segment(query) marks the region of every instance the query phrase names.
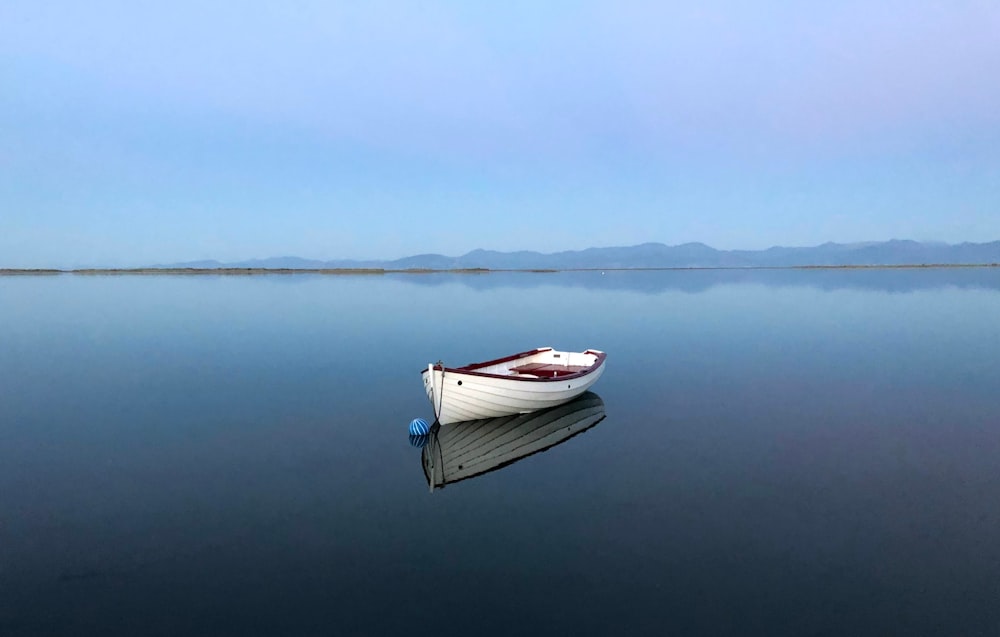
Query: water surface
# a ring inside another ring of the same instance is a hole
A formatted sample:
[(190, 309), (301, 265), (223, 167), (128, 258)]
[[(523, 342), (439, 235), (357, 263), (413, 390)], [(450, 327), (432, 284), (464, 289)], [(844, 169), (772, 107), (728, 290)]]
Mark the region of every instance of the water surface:
[[(1000, 269), (943, 270), (522, 273), (467, 275), (192, 277), (69, 276), (0, 278), (0, 635), (70, 634), (143, 635), (514, 634), (998, 634), (1000, 618)], [(431, 493), (405, 428), (411, 418), (431, 416), (418, 373), (430, 361), (458, 365), (545, 345), (608, 351), (608, 370), (594, 389), (607, 410), (603, 422), (540, 454)]]

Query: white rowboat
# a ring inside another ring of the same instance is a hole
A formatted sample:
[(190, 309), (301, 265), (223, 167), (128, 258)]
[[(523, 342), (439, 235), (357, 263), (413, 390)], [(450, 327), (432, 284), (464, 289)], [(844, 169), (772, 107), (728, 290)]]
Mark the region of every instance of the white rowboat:
[(430, 364), (422, 373), (424, 388), (434, 409), (437, 422), (444, 424), (532, 412), (564, 404), (587, 391), (603, 374), (606, 354), (598, 350), (587, 350), (583, 352), (564, 352), (545, 347), (497, 359), (456, 368), (445, 367), (442, 363)]

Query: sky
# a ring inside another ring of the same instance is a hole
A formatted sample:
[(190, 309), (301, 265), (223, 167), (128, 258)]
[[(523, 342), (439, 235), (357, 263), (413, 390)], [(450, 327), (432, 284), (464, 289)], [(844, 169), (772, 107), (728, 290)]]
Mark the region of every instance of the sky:
[(994, 0), (792, 2), (721, 0), (693, 2), (359, 2), (47, 1), (6, 0), (0, 4), (0, 267), (133, 266), (203, 259), (235, 260), (290, 255), (319, 259), (386, 259), (421, 253), (463, 254), (474, 249), (559, 251), (590, 247), (699, 241), (721, 249), (753, 249), (899, 238), (953, 242), (1000, 240), (1000, 4)]

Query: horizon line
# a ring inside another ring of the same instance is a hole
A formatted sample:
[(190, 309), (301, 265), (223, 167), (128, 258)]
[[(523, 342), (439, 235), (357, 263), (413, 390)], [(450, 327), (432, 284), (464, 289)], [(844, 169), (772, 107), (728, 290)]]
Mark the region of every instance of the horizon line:
[(721, 271), (778, 270), (847, 270), (981, 268), (1000, 268), (1000, 262), (988, 263), (969, 263), (851, 264), (829, 265), (813, 264), (778, 266), (710, 266), (567, 268), (455, 268), (443, 269), (418, 267), (414, 268), (303, 268), (229, 267), (209, 268), (179, 267), (97, 268), (58, 269), (54, 268), (0, 268), (0, 276), (37, 275), (233, 275), (300, 274), (347, 275), (420, 274), (469, 274), (514, 273), (609, 272), (666, 271)]

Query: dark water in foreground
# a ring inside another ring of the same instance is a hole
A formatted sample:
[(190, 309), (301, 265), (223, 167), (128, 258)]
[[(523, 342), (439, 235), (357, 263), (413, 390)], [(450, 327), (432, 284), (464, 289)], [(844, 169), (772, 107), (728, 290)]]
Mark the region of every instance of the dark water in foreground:
[[(686, 634), (831, 635), (997, 635), (1000, 620), (1000, 269), (908, 271), (672, 272), (324, 277), (0, 277), (0, 635)], [(418, 373), (430, 361), (460, 364), (544, 345), (608, 351), (608, 371), (593, 389), (604, 403), (606, 419), (562, 444), (501, 469), (429, 493), (419, 451), (407, 443), (408, 420), (431, 416)]]

